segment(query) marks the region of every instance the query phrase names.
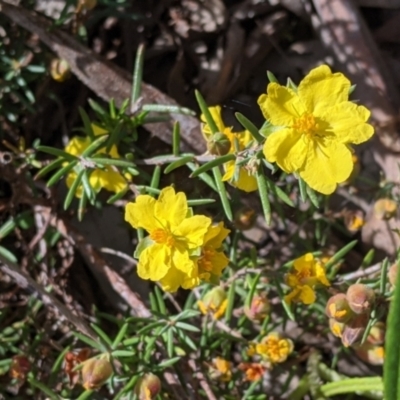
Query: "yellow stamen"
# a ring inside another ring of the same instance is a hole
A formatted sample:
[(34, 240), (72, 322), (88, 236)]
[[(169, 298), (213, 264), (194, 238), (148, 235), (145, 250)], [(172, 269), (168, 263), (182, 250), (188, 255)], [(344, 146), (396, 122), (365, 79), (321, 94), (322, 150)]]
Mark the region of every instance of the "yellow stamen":
[(150, 237), (153, 241), (159, 244), (164, 244), (170, 247), (171, 247), (176, 243), (172, 234), (166, 230), (160, 229), (155, 229), (155, 230), (151, 232)]
[(297, 118), (293, 124), (293, 129), (299, 132), (303, 133), (307, 135), (313, 135), (318, 129), (318, 125), (313, 115), (308, 113), (304, 113), (301, 117)]

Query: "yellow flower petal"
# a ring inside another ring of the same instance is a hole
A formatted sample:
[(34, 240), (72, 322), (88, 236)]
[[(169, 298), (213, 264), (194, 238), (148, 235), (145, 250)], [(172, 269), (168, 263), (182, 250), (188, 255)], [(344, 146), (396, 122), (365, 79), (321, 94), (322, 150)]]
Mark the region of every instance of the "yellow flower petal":
[(298, 295), (300, 301), (307, 305), (314, 303), (316, 299), (316, 296), (314, 291), (310, 286), (306, 285), (302, 286), (300, 291)]
[(181, 286), (185, 288), (183, 285), (186, 278), (186, 274), (179, 270), (174, 267), (170, 267), (166, 275), (160, 281), (163, 290), (169, 292), (173, 293), (176, 292), (179, 288)]
[(307, 154), (307, 142), (299, 133), (290, 128), (286, 129), (283, 129), (273, 133), (268, 137), (264, 145), (263, 150), (266, 159), (270, 162), (276, 162), (279, 166), (282, 169), (287, 173), (291, 173), (296, 171), (302, 167), (306, 160)]
[(221, 222), (217, 225), (209, 227), (207, 232), (204, 238), (204, 243), (216, 249), (220, 248), (224, 239), (227, 237), (230, 232), (230, 230), (225, 228), (223, 222)]
[(312, 70), (301, 82), (298, 87), (298, 94), (306, 106), (307, 110), (317, 116), (320, 110), (333, 106), (338, 103), (348, 100), (350, 85), (350, 81), (341, 73), (332, 73), (330, 69), (327, 65), (322, 65)]
[(331, 194), (336, 188), (337, 184), (345, 181), (350, 175), (354, 165), (352, 159), (352, 153), (346, 145), (340, 144), (332, 144), (325, 146), (320, 140), (315, 146), (310, 146), (308, 150), (306, 162), (299, 171), (300, 177), (312, 188), (324, 194)]
[(154, 212), (155, 214), (155, 218), (161, 222), (168, 221), (170, 227), (178, 226), (185, 218), (187, 214), (188, 209), (187, 205), (187, 201), (185, 193), (181, 192), (175, 193), (174, 187), (170, 186), (163, 189), (160, 194), (158, 200), (155, 204)]
[(208, 229), (211, 224), (211, 219), (205, 216), (197, 215), (192, 217), (188, 218), (182, 221), (172, 233), (178, 237), (184, 237), (187, 248), (191, 249), (199, 247), (204, 243), (204, 237)]
[(144, 279), (149, 279), (153, 281), (159, 281), (164, 278), (169, 270), (168, 266), (170, 262), (170, 252), (168, 247), (159, 244), (155, 244), (148, 247), (141, 252), (137, 269), (138, 276)]
[(261, 95), (258, 100), (258, 103), (265, 118), (271, 122), (274, 126), (291, 126), (296, 118), (301, 115), (306, 111), (305, 107), (296, 93), (292, 89), (284, 87), (274, 82), (268, 85), (266, 94)]
[(98, 183), (99, 189), (103, 188), (112, 192), (118, 193), (127, 187), (127, 183), (123, 176), (119, 172), (115, 171), (108, 165), (104, 170), (98, 170), (94, 171), (91, 175), (95, 173), (98, 177)]
[(370, 111), (363, 106), (359, 106), (351, 102), (343, 102), (343, 103), (332, 106), (332, 108), (321, 113), (321, 119), (329, 123), (329, 130), (333, 132), (334, 136), (334, 139), (342, 143), (351, 143), (358, 144), (370, 139), (374, 132), (374, 129), (372, 125), (366, 123), (370, 116)]
[(137, 198), (135, 203), (128, 203), (125, 208), (125, 220), (131, 224), (134, 229), (143, 228), (147, 230), (147, 231), (151, 231), (156, 228), (160, 227), (160, 222), (154, 217), (156, 200), (152, 197), (148, 195), (139, 195)]
[(80, 156), (85, 149), (90, 145), (90, 138), (88, 137), (80, 137), (76, 136), (71, 139), (65, 148), (65, 152), (66, 152), (72, 155), (79, 156)]
[(230, 161), (224, 165), (225, 173), (222, 179), (223, 181), (227, 181), (233, 186), (237, 188), (246, 192), (250, 192), (254, 191), (258, 189), (258, 185), (255, 176), (251, 175), (245, 168), (241, 167), (239, 169), (239, 175), (237, 181), (233, 180), (235, 172), (235, 161)]
[[(214, 107), (210, 107), (208, 108), (214, 121), (217, 126), (218, 130), (223, 133), (225, 129), (225, 125), (222, 119), (221, 112), (221, 108), (220, 106), (216, 106)], [(210, 128), (206, 122), (207, 122), (203, 114), (201, 116), (201, 121), (205, 123), (202, 130), (207, 136), (213, 135)]]

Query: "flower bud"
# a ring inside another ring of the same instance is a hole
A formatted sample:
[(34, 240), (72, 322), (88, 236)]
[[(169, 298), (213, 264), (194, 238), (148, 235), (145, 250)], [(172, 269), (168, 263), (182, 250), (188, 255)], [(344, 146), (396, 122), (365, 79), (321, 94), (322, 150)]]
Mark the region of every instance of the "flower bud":
[(347, 347), (351, 346), (357, 342), (361, 339), (367, 326), (369, 318), (367, 314), (360, 314), (358, 315), (354, 315), (352, 319), (345, 324), (342, 333), (342, 337), (341, 335), (343, 346)]
[(379, 219), (388, 220), (395, 216), (397, 212), (397, 204), (394, 200), (387, 198), (381, 198), (383, 199), (378, 199), (375, 203), (373, 208), (375, 217)]
[(358, 347), (354, 349), (358, 357), (365, 362), (374, 365), (383, 365), (384, 361), (384, 346), (373, 345), (369, 343), (365, 342), (365, 343)]
[(101, 358), (93, 357), (83, 362), (83, 366), (81, 372), (82, 379), (83, 383), (83, 387), (87, 390), (92, 389), (96, 389), (103, 385), (109, 378), (113, 374), (113, 369), (111, 364), (107, 357), (103, 357)]
[(20, 381), (24, 381), (26, 378), (26, 376), (31, 369), (31, 364), (28, 359), (25, 355), (17, 355), (12, 358), (12, 359), (9, 371), (9, 373), (11, 377)]
[(245, 207), (240, 209), (235, 213), (234, 222), (235, 227), (240, 230), (243, 231), (251, 229), (254, 226), (257, 216), (254, 209), (248, 208), (249, 207)]
[(340, 293), (333, 296), (328, 300), (325, 311), (328, 317), (342, 323), (347, 321), (352, 317), (353, 313), (349, 306), (345, 293)]
[(385, 340), (386, 328), (384, 323), (380, 321), (376, 323), (375, 323), (370, 330), (369, 334), (367, 337), (366, 342), (367, 342), (373, 345), (383, 345)]
[(207, 140), (207, 148), (210, 154), (220, 156), (228, 154), (229, 151), (231, 147), (231, 143), (228, 137), (224, 133), (218, 132), (214, 134)]
[(81, 10), (92, 10), (97, 4), (97, 0), (78, 0), (78, 9)]
[(58, 82), (63, 82), (69, 78), (71, 74), (70, 66), (69, 65), (67, 61), (63, 59), (54, 59), (51, 61), (50, 68), (50, 73), (52, 77), (52, 78)]
[(359, 210), (355, 211), (349, 211), (345, 212), (344, 217), (344, 223), (346, 227), (349, 232), (354, 233), (360, 230), (363, 226), (365, 222), (363, 212)]
[(346, 295), (348, 303), (351, 309), (357, 314), (361, 314), (369, 311), (374, 303), (375, 299), (375, 294), (373, 290), (369, 287), (363, 284), (352, 284), (348, 289)]
[(337, 319), (330, 318), (329, 321), (329, 325), (330, 329), (334, 336), (341, 338), (342, 336), (343, 331), (344, 327), (344, 324), (337, 321), (335, 320)]
[(391, 266), (388, 271), (388, 277), (389, 281), (392, 286), (395, 286), (397, 278), (398, 268), (398, 266), (396, 262), (395, 264), (391, 265)]
[(267, 317), (270, 312), (271, 307), (268, 298), (262, 295), (254, 295), (249, 306), (247, 305), (244, 306), (244, 313), (247, 317), (249, 319), (253, 321), (262, 321)]
[(157, 376), (152, 373), (147, 373), (139, 379), (136, 384), (134, 390), (136, 395), (138, 396), (139, 400), (151, 400), (155, 398), (159, 393), (161, 389), (161, 381)]
[(228, 361), (220, 357), (217, 357), (212, 360), (212, 364), (208, 364), (208, 371), (209, 375), (212, 380), (216, 380), (224, 382), (227, 382), (231, 380), (232, 374), (231, 370), (232, 368), (232, 364)]
[(215, 319), (220, 318), (224, 313), (226, 309), (227, 303), (227, 297), (226, 293), (222, 287), (217, 286), (212, 289), (206, 293), (202, 300), (198, 300), (198, 306), (200, 310), (203, 314), (211, 313)]

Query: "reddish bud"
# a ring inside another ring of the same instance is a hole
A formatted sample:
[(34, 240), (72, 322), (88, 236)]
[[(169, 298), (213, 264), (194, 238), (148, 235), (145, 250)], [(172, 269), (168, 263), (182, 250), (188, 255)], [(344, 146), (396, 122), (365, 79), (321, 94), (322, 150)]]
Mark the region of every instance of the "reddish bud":
[(244, 313), (250, 320), (261, 321), (267, 317), (270, 312), (271, 307), (268, 298), (262, 295), (254, 295), (251, 301), (250, 306), (244, 306)]
[(62, 59), (54, 59), (51, 61), (50, 68), (50, 73), (52, 77), (52, 78), (58, 82), (63, 82), (66, 80), (71, 76), (71, 72), (70, 67), (67, 61)]
[(397, 215), (397, 202), (391, 199), (387, 198), (383, 198), (376, 201), (373, 208), (375, 217), (379, 219), (380, 219), (388, 220)]
[(158, 395), (161, 390), (161, 382), (159, 378), (155, 375), (151, 373), (147, 373), (138, 380), (135, 386), (134, 392), (138, 396), (139, 400), (152, 400)]
[(344, 325), (341, 338), (342, 338), (342, 342), (345, 347), (351, 346), (357, 343), (362, 337), (364, 333), (366, 327), (368, 323), (369, 318), (367, 314), (358, 314), (360, 315), (355, 315), (352, 319), (345, 324)]
[(361, 314), (369, 311), (374, 303), (375, 299), (375, 294), (373, 290), (369, 287), (363, 284), (352, 284), (348, 289), (346, 295), (348, 303), (351, 309), (357, 314)]
[(17, 355), (12, 358), (12, 359), (9, 371), (9, 373), (11, 377), (20, 381), (24, 381), (26, 378), (26, 376), (31, 369), (31, 364), (28, 359), (25, 355)]
[(249, 208), (245, 207), (240, 209), (235, 213), (234, 222), (235, 227), (240, 230), (243, 231), (251, 229), (254, 226), (257, 216), (254, 209)]
[(91, 389), (96, 389), (103, 385), (109, 378), (113, 374), (113, 369), (110, 361), (104, 356), (101, 358), (94, 357), (84, 361), (81, 373), (83, 383), (83, 387), (88, 390)]
[(345, 293), (340, 293), (333, 296), (328, 300), (325, 311), (327, 316), (339, 322), (345, 322), (349, 320), (353, 314), (352, 310), (350, 309)]

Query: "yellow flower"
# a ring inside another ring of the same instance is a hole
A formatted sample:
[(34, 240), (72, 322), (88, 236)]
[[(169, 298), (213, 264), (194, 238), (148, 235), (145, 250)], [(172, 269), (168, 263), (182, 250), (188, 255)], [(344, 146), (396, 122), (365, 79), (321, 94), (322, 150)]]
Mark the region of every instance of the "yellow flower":
[(259, 363), (239, 363), (238, 368), (244, 372), (245, 372), (246, 377), (245, 379), (252, 382), (257, 381), (262, 378), (267, 369), (263, 364)]
[(174, 292), (181, 286), (185, 288), (191, 287), (192, 279), (196, 279), (198, 274), (195, 255), (204, 243), (205, 236), (211, 223), (211, 219), (203, 215), (192, 216), (187, 203), (186, 195), (182, 192), (175, 193), (174, 187), (167, 187), (162, 190), (157, 200), (148, 195), (139, 195), (134, 203), (128, 203), (125, 209), (125, 220), (131, 224), (134, 229), (143, 228), (150, 234), (140, 245), (141, 249), (137, 269), (138, 274), (141, 278), (160, 282), (164, 290)]
[(374, 133), (373, 127), (366, 123), (371, 113), (364, 107), (348, 101), (350, 82), (341, 72), (333, 74), (328, 66), (324, 65), (312, 70), (299, 84), (297, 91), (274, 82), (270, 83), (267, 88), (267, 94), (260, 95), (258, 102), (264, 116), (274, 126), (274, 131), (268, 136), (264, 146), (264, 155), (269, 162), (275, 162), (287, 173), (295, 172), (312, 188), (324, 194), (331, 194), (336, 188), (337, 184), (345, 181), (349, 178), (354, 166), (350, 144), (359, 144), (369, 139)]
[(212, 364), (209, 365), (209, 374), (212, 380), (218, 380), (224, 382), (228, 382), (231, 380), (232, 374), (232, 364), (228, 361), (220, 357), (217, 357), (212, 360)]
[[(89, 179), (89, 183), (96, 193), (97, 193), (103, 188), (109, 191), (117, 193), (123, 190), (127, 187), (128, 182), (131, 178), (130, 174), (121, 175), (114, 167), (108, 165), (101, 169), (94, 169), (90, 174)], [(91, 143), (90, 137), (82, 137), (74, 136), (69, 142), (65, 148), (65, 152), (75, 156), (79, 157)], [(72, 171), (67, 175), (66, 182), (67, 186), (70, 188), (77, 177), (77, 171)], [(115, 145), (114, 144), (106, 155), (114, 159), (118, 159), (121, 158)], [(105, 135), (108, 132), (93, 124), (92, 127), (95, 136)], [(79, 198), (82, 196), (83, 188), (80, 184), (75, 194)], [(96, 152), (97, 155), (105, 152), (104, 147)]]
[[(250, 132), (246, 130), (241, 132), (232, 132), (232, 127), (226, 127), (222, 119), (220, 106), (213, 107), (210, 107), (209, 110), (218, 129), (222, 133), (226, 135), (231, 144), (228, 153), (236, 153), (235, 144), (235, 138), (238, 146), (238, 151), (244, 150), (249, 143), (253, 140)], [(225, 173), (223, 177), (223, 181), (227, 181), (239, 189), (248, 192), (256, 191), (258, 187), (256, 179), (246, 167), (239, 167), (239, 173), (235, 180), (235, 160), (226, 163), (224, 166)], [(205, 123), (202, 128), (203, 134), (208, 141), (212, 136), (212, 132), (209, 126)], [(206, 122), (203, 114), (201, 118), (203, 122)]]
[(285, 296), (285, 301), (290, 304), (293, 301), (299, 301), (305, 304), (311, 304), (315, 302), (316, 298), (314, 289), (316, 285), (321, 284), (326, 286), (330, 286), (330, 284), (326, 277), (325, 268), (322, 262), (319, 261), (314, 258), (313, 254), (309, 253), (295, 260), (292, 271), (286, 275), (286, 284), (293, 289), (289, 294)]
[(198, 286), (201, 281), (210, 282), (215, 284), (219, 283), (219, 279), (223, 270), (228, 265), (229, 260), (221, 249), (223, 240), (226, 238), (230, 231), (224, 227), (223, 221), (218, 224), (219, 225), (209, 227), (204, 238), (204, 243), (202, 247), (200, 256), (197, 260), (197, 271), (194, 277), (188, 278), (185, 282), (185, 288), (192, 288)]
[(213, 316), (214, 319), (218, 319), (222, 317), (227, 307), (228, 301), (226, 293), (223, 288), (219, 287), (215, 287), (205, 294), (202, 300), (199, 300), (197, 304), (201, 312), (205, 315), (209, 313)]
[(294, 347), (293, 343), (290, 339), (286, 339), (282, 337), (278, 332), (272, 332), (262, 339), (261, 343), (256, 344), (255, 349), (256, 354), (260, 355), (260, 356), (274, 364), (279, 363), (285, 362), (287, 358), (292, 352)]

